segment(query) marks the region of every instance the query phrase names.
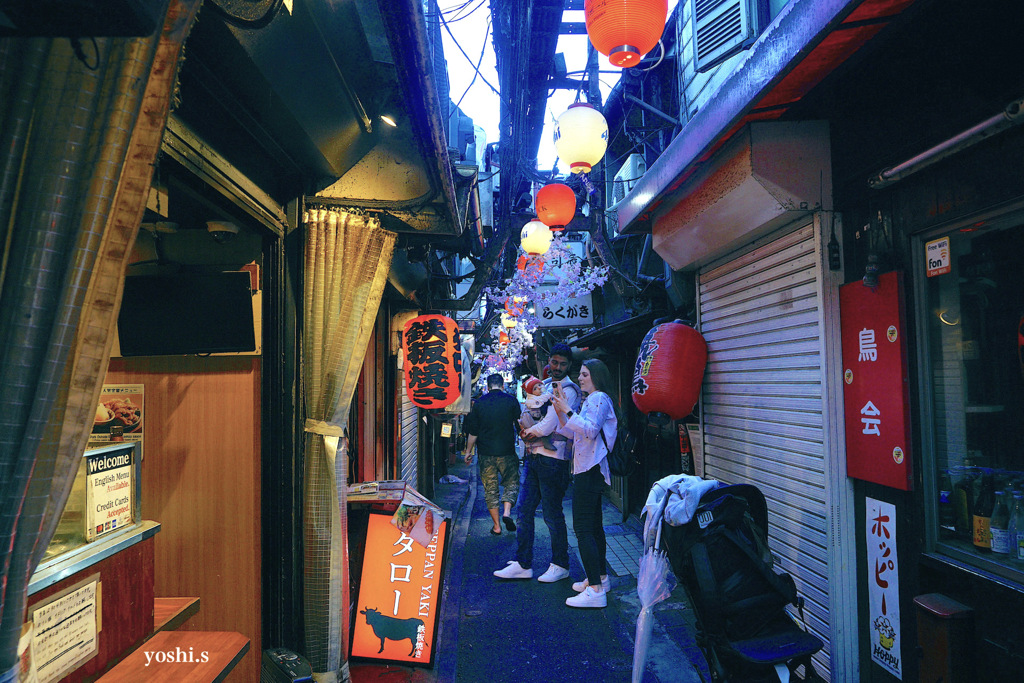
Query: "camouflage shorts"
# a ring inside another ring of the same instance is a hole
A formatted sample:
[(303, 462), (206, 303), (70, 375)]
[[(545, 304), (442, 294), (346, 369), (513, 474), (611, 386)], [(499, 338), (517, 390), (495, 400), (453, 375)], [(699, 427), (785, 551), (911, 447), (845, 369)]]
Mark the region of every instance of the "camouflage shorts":
[[(506, 456), (478, 456), (481, 480), (484, 488), (486, 504), (488, 509), (498, 508), (500, 502), (509, 502), (514, 506), (517, 500), (519, 489), (519, 462), (515, 455)], [(501, 484), (504, 488), (504, 492), (499, 496), (499, 477)]]

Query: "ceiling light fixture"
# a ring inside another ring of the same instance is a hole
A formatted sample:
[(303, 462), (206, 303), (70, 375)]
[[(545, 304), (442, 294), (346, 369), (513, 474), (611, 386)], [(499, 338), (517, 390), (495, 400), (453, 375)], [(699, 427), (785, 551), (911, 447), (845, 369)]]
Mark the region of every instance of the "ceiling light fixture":
[(397, 123), (394, 118), (390, 116), (385, 114), (381, 114), (380, 119), (386, 124), (392, 127), (397, 127)]

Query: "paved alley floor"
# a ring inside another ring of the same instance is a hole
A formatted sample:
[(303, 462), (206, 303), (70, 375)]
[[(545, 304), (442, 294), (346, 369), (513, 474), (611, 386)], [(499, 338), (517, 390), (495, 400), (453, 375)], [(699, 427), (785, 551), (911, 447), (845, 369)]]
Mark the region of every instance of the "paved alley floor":
[[(460, 571), (451, 573), (449, 599), (457, 604), (458, 612), (455, 662), (449, 661), (436, 673), (456, 681), (477, 682), (631, 681), (636, 623), (641, 607), (636, 585), (642, 546), (642, 524), (634, 517), (620, 524), (621, 514), (606, 498), (605, 515), (611, 590), (607, 609), (572, 609), (563, 603), (572, 594), (571, 583), (584, 577), (572, 528), (571, 487), (563, 507), (569, 530), (571, 577), (551, 585), (532, 580), (499, 580), (491, 573), (515, 557), (515, 534), (490, 535), (491, 524), (475, 464), (455, 466), (449, 471), (468, 480), (466, 503), (456, 522), (456, 535), (463, 534), (461, 549), (453, 543), (451, 554), (461, 553)], [(704, 667), (703, 658), (694, 641), (689, 609), (682, 589), (677, 587), (667, 600), (657, 605), (643, 681), (688, 683), (702, 680), (695, 666)], [(538, 509), (536, 524), (534, 576), (539, 576), (550, 563), (550, 539)]]

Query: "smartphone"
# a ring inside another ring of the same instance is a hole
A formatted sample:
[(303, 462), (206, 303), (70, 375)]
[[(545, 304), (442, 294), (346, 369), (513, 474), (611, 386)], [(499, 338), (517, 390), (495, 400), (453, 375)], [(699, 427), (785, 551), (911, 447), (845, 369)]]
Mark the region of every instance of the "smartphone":
[(552, 389), (553, 395), (560, 398), (564, 398), (562, 390), (560, 383), (552, 383)]

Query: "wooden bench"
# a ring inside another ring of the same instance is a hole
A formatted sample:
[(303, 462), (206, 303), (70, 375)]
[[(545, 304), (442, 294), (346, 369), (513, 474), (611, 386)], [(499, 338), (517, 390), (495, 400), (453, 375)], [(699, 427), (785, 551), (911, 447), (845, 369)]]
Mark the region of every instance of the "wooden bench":
[(184, 597), (177, 598), (157, 597), (154, 600), (154, 634), (166, 630), (175, 630), (192, 616), (200, 610), (200, 598)]
[(250, 640), (238, 632), (178, 631), (160, 631), (99, 679), (100, 683), (137, 683), (142, 680), (151, 683), (213, 683), (222, 681), (249, 650)]

